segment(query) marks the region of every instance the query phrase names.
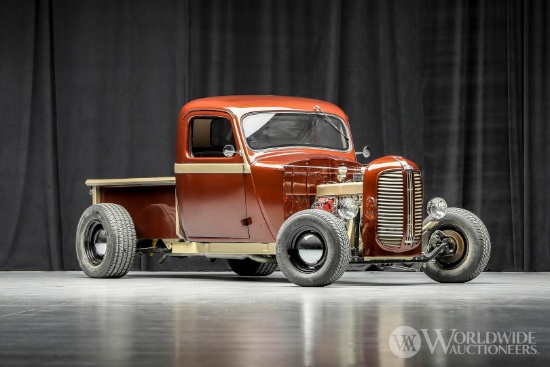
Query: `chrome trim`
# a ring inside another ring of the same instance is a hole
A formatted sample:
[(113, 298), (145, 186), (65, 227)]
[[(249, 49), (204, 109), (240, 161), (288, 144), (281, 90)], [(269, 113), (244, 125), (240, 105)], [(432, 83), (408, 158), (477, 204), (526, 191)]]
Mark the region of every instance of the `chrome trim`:
[(401, 170), (389, 170), (381, 173), (378, 178), (377, 193), (378, 200), (377, 231), (378, 239), (383, 245), (393, 247), (400, 247), (402, 242), (403, 232), (403, 176)]
[(378, 199), (378, 208), (377, 231), (378, 239), (383, 245), (393, 247), (400, 247), (402, 243), (406, 246), (411, 247), (420, 242), (422, 234), (422, 206), (423, 196), (421, 175), (419, 171), (413, 170), (410, 165), (406, 165), (407, 169), (401, 170), (389, 170), (381, 173), (378, 179), (377, 193)]
[(421, 240), (423, 223), (423, 196), (422, 177), (420, 171), (413, 171), (414, 179), (414, 201), (415, 205), (414, 212), (414, 243), (417, 243)]
[(411, 169), (406, 169), (405, 172), (406, 176), (407, 194), (407, 221), (405, 235), (405, 244), (411, 247), (414, 243), (414, 205), (413, 182), (413, 175)]

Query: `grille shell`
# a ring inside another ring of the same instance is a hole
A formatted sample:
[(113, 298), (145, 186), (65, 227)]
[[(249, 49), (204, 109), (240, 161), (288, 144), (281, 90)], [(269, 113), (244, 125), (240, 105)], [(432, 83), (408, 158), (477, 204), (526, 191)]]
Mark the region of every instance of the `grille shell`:
[(410, 248), (420, 243), (422, 226), (422, 181), (420, 172), (411, 170), (395, 169), (382, 172), (378, 177), (377, 190), (377, 233), (378, 241), (383, 245), (392, 248), (396, 248), (403, 247)]

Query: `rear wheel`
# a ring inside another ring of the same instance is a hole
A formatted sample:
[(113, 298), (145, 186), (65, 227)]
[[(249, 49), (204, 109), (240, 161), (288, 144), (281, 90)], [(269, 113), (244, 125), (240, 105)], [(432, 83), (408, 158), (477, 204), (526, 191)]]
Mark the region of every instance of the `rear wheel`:
[(280, 269), (287, 278), (294, 283), (301, 286), (325, 286), (333, 283), (341, 277), (347, 269), (351, 255), (350, 243), (344, 223), (333, 215), (321, 210), (305, 210), (290, 216), (280, 229), (277, 239), (276, 250), (277, 261)]
[(266, 276), (272, 274), (275, 270), (278, 264), (274, 263), (263, 263), (257, 262), (251, 259), (245, 259), (241, 260), (229, 259), (228, 261), (229, 265), (234, 272), (239, 275), (244, 276)]
[(472, 213), (466, 210), (458, 208), (449, 208), (447, 214), (442, 219), (437, 220), (432, 217), (426, 218), (425, 222), (437, 221), (437, 224), (431, 228), (429, 235), (436, 230), (441, 230), (454, 241), (454, 253), (439, 256), (425, 265), (424, 272), (431, 278), (439, 282), (467, 282), (475, 278), (485, 269), (490, 257), (491, 246), (489, 234), (485, 226), (479, 218)]
[(85, 210), (78, 224), (76, 240), (76, 250), (79, 263), (84, 273), (91, 277), (98, 278), (114, 278), (121, 277), (127, 274), (132, 265), (136, 249), (136, 235), (133, 222), (127, 211), (121, 206), (114, 204), (96, 204)]

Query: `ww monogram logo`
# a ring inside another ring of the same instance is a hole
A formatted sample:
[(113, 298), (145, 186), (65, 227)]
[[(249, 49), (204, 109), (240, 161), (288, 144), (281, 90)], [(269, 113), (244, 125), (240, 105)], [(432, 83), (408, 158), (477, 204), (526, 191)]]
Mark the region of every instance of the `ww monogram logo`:
[(401, 326), (397, 328), (390, 334), (389, 343), (391, 351), (397, 356), (403, 358), (409, 358), (417, 354), (421, 346), (421, 339), (419, 334), (414, 328), (407, 326)]
[[(416, 335), (392, 335), (400, 351), (412, 351), (416, 352), (417, 350), (414, 345), (413, 342), (416, 337)], [(399, 342), (399, 339), (401, 339), (401, 342)]]

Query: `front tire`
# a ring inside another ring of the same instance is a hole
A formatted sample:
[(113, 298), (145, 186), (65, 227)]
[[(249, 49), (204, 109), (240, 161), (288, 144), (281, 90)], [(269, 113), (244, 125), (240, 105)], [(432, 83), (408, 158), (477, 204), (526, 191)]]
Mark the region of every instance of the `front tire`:
[(260, 263), (248, 258), (243, 260), (229, 259), (228, 261), (229, 265), (234, 272), (239, 275), (244, 276), (266, 276), (272, 274), (275, 270), (278, 264), (274, 263)]
[(81, 217), (77, 228), (76, 245), (76, 250), (79, 263), (84, 273), (93, 278), (116, 278), (125, 276), (131, 268), (136, 250), (136, 235), (133, 222), (128, 212), (122, 206), (114, 204), (97, 204), (86, 209)]
[(276, 256), (279, 267), (287, 279), (300, 286), (315, 286), (320, 287), (332, 284), (342, 276), (348, 267), (351, 256), (350, 242), (345, 227), (341, 221), (330, 213), (316, 209), (297, 212), (286, 220), (281, 228), (277, 237), (276, 248)]
[(454, 240), (456, 247), (456, 251), (454, 255), (450, 256), (439, 256), (425, 265), (424, 272), (431, 278), (439, 282), (448, 283), (460, 283), (467, 282), (475, 278), (485, 269), (490, 257), (491, 246), (489, 234), (483, 222), (474, 214), (466, 210), (458, 208), (449, 208), (447, 214), (442, 219), (438, 220), (430, 216), (426, 218), (424, 223), (431, 222), (436, 222), (438, 223), (429, 230), (428, 237), (436, 230), (441, 230)]

